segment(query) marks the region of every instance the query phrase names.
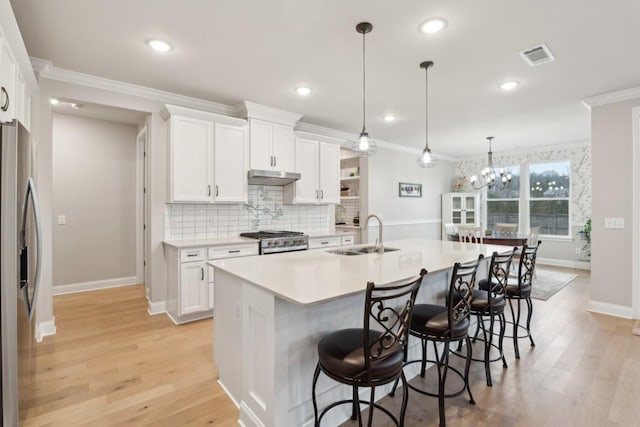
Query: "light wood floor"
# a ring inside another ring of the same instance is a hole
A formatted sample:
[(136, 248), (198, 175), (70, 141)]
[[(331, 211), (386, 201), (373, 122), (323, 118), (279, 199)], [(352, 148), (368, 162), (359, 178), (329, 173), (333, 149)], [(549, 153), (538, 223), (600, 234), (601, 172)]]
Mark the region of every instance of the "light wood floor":
[[(34, 398), (30, 406), (27, 426), (115, 425), (120, 426), (152, 425), (157, 426), (204, 425), (215, 426), (237, 426), (238, 411), (216, 383), (216, 369), (212, 362), (212, 321), (206, 320), (177, 327), (164, 315), (148, 316), (142, 285), (109, 290), (54, 297), (57, 334), (47, 338), (37, 346), (36, 356), (38, 376)], [(640, 427), (640, 337), (631, 335), (632, 322), (586, 312), (590, 275), (579, 271), (579, 278), (547, 301), (534, 301), (533, 329), (537, 347), (530, 347), (526, 341), (521, 341), (521, 360), (515, 361), (511, 343), (506, 341), (508, 369), (503, 370), (499, 362), (492, 365), (494, 387), (486, 387), (483, 367), (477, 363), (471, 365), (472, 389), (477, 404), (469, 405), (464, 396), (446, 400), (448, 426), (609, 426)], [(407, 426), (436, 426), (438, 419), (436, 399), (415, 394), (410, 394)], [(381, 403), (397, 409), (399, 398), (386, 398)], [(387, 426), (384, 417), (376, 416), (374, 426)]]

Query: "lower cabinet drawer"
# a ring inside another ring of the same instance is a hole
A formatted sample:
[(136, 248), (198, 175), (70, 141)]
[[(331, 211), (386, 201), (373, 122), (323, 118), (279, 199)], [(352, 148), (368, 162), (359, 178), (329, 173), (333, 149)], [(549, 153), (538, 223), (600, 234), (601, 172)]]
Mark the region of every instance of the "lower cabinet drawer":
[(313, 238), (309, 239), (309, 249), (325, 248), (336, 247), (340, 246), (341, 242), (341, 236), (333, 236), (335, 237), (317, 238)]
[(346, 235), (348, 236), (343, 236), (342, 239), (341, 244), (344, 245), (353, 245), (355, 244), (355, 240), (353, 235)]
[(210, 260), (234, 257), (240, 257), (245, 256), (258, 255), (258, 244), (257, 243), (253, 244), (244, 244), (228, 246), (212, 247), (208, 248), (207, 258)]
[(193, 249), (182, 249), (180, 252), (180, 262), (186, 262), (201, 261), (205, 260), (206, 248), (195, 248)]

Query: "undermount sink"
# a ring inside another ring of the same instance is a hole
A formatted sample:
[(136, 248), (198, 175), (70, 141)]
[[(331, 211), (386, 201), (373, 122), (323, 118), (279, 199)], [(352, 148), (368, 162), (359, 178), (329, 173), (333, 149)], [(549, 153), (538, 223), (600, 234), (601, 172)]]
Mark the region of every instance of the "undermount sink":
[[(329, 253), (348, 256), (367, 254), (374, 253), (378, 253), (378, 248), (375, 246), (368, 246), (364, 247), (349, 249), (344, 249), (328, 250), (327, 252)], [(400, 249), (394, 248), (390, 248), (384, 247), (384, 252), (396, 251)]]

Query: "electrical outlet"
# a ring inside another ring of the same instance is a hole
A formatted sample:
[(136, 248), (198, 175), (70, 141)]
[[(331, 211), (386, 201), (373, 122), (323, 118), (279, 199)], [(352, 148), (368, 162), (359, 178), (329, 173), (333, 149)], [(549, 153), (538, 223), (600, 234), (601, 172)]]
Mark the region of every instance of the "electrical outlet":
[(624, 223), (624, 218), (605, 218), (604, 221), (604, 228), (607, 229), (623, 229), (625, 228)]

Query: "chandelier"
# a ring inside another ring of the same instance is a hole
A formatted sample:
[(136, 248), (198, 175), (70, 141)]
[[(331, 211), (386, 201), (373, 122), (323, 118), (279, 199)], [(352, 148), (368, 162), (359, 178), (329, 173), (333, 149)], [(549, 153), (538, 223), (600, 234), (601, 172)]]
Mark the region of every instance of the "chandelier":
[(492, 141), (495, 137), (490, 136), (486, 138), (489, 142), (488, 162), (488, 166), (481, 170), (480, 179), (475, 174), (470, 178), (470, 182), (473, 188), (477, 190), (482, 189), (484, 186), (491, 190), (499, 181), (504, 188), (512, 181), (512, 175), (504, 170), (504, 168), (500, 168), (498, 172), (494, 169), (492, 158)]

